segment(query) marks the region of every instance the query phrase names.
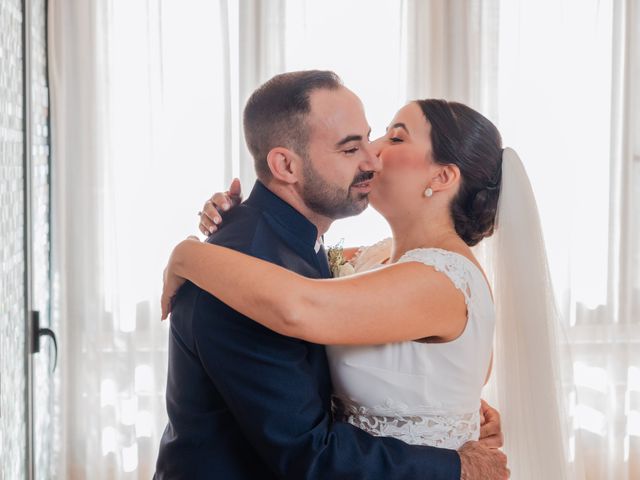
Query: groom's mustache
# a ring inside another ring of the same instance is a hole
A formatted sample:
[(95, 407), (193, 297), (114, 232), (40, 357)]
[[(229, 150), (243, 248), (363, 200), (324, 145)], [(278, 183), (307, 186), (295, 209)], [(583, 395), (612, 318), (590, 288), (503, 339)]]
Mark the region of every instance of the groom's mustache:
[(374, 172), (372, 171), (368, 171), (366, 172), (362, 172), (355, 177), (353, 183), (350, 185), (352, 186), (366, 182), (371, 180), (374, 176)]

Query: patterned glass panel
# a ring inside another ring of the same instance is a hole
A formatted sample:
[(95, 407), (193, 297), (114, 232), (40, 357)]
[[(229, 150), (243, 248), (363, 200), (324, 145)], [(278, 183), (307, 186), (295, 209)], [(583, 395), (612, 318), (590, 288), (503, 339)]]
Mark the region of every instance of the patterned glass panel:
[(0, 453), (0, 479), (25, 479), (26, 450), (25, 384), (26, 380), (25, 363), (24, 298), (24, 213), (23, 162), (24, 143), (23, 132), (23, 73), (22, 8), (20, 0), (1, 0), (0, 5)]

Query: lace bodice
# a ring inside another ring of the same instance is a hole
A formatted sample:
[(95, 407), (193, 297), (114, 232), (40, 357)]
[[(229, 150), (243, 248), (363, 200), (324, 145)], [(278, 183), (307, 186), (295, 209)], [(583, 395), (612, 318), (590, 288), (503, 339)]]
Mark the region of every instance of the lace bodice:
[[(456, 253), (438, 249), (417, 249), (406, 253), (398, 262), (419, 262), (431, 267), (445, 275), (444, 281), (450, 281), (463, 293), (467, 307), (467, 323), (463, 332), (457, 339), (446, 343), (401, 342), (392, 344), (358, 347), (327, 347), (334, 386), (334, 410), (337, 418), (350, 423), (374, 435), (395, 437), (408, 443), (457, 449), (467, 441), (479, 438), (479, 419), (480, 395), (490, 362), (495, 314), (490, 291), (483, 274), (469, 259)], [(380, 267), (378, 262), (388, 257), (390, 242), (386, 241), (360, 252), (353, 262), (356, 272)]]

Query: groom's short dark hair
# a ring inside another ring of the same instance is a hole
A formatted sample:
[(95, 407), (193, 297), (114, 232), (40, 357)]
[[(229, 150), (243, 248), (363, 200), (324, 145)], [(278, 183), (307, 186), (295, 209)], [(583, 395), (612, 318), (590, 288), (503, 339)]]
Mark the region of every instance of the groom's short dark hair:
[(312, 91), (319, 89), (335, 90), (343, 85), (338, 75), (330, 71), (308, 70), (280, 74), (273, 77), (257, 89), (248, 100), (244, 110), (244, 132), (247, 145), (253, 157), (257, 177), (264, 181), (271, 179), (271, 173), (267, 163), (267, 156), (270, 150), (276, 147), (285, 147), (304, 157), (306, 153), (309, 135), (306, 117), (310, 112), (310, 95)]

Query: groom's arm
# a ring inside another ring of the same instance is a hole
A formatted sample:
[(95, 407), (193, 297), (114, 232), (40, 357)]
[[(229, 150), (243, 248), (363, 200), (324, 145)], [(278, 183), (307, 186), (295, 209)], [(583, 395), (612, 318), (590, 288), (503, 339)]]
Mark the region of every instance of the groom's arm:
[(194, 335), (203, 365), (248, 439), (264, 460), (278, 476), (288, 479), (360, 479), (364, 478), (450, 480), (460, 480), (460, 459), (457, 451), (421, 446), (411, 446), (393, 438), (374, 437), (346, 423), (332, 422), (319, 394), (319, 387), (307, 358), (308, 348), (304, 342), (279, 335), (240, 315), (208, 294), (201, 292), (194, 322)]

